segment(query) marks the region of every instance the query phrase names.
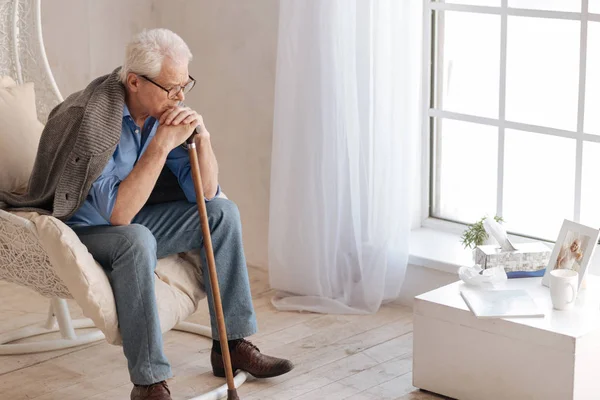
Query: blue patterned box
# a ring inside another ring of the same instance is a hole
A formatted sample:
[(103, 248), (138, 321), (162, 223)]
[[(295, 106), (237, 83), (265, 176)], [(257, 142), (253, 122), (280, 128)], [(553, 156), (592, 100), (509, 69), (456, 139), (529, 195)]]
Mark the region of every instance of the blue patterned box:
[(474, 262), (479, 265), (484, 269), (500, 266), (504, 267), (508, 277), (511, 278), (543, 276), (546, 268), (549, 262), (552, 250), (545, 244), (541, 242), (513, 244), (518, 249), (515, 251), (502, 251), (498, 245), (487, 245), (477, 246), (473, 252)]

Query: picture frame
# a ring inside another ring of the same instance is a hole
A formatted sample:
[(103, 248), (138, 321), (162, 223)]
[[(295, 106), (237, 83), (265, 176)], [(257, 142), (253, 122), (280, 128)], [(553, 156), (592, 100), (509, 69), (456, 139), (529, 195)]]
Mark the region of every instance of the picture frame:
[(600, 236), (600, 230), (565, 219), (563, 223), (542, 280), (542, 284), (549, 287), (549, 280), (551, 271), (558, 268), (570, 269), (579, 272), (578, 290), (580, 288), (595, 250), (596, 245)]

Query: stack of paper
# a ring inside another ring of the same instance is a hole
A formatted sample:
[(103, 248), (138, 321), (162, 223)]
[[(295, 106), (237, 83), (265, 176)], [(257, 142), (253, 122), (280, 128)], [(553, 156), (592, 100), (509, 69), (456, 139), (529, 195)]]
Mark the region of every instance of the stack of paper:
[(491, 318), (544, 317), (544, 312), (535, 302), (526, 290), (521, 289), (503, 290), (485, 290), (463, 289), (460, 294), (469, 308), (478, 318)]

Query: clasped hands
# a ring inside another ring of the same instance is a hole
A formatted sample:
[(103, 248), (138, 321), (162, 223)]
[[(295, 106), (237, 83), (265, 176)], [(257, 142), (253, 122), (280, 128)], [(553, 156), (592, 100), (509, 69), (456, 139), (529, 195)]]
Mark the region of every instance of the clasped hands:
[(192, 134), (195, 128), (197, 133), (193, 139), (196, 141), (211, 137), (204, 124), (203, 117), (195, 111), (188, 107), (182, 106), (177, 106), (169, 109), (162, 114), (159, 119), (159, 127), (156, 134), (157, 138), (162, 141), (171, 149), (175, 148), (186, 141)]

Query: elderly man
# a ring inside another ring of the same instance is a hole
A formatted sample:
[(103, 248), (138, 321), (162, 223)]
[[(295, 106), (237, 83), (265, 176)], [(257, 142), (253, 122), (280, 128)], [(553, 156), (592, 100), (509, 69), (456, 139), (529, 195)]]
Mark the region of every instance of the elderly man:
[[(172, 376), (170, 365), (164, 353), (154, 289), (154, 270), (158, 258), (203, 247), (188, 153), (182, 145), (193, 133), (200, 162), (203, 187), (213, 242), (233, 367), (244, 370), (258, 378), (273, 377), (290, 371), (293, 367), (290, 361), (265, 355), (245, 339), (257, 331), (242, 243), (240, 216), (234, 203), (218, 196), (219, 191), (217, 162), (211, 146), (211, 139), (201, 116), (181, 103), (196, 81), (187, 73), (192, 54), (180, 36), (166, 29), (155, 29), (139, 33), (127, 47), (124, 65), (108, 75), (98, 78), (82, 91), (72, 95), (52, 111), (42, 137), (28, 193), (23, 195), (0, 193), (0, 200), (12, 206), (44, 208), (68, 223), (108, 274), (115, 297), (124, 352), (133, 384), (131, 399), (170, 399), (170, 391), (165, 381)], [(214, 375), (225, 377), (210, 286), (206, 285), (213, 335), (211, 362)], [(181, 199), (169, 191), (154, 191), (159, 177), (175, 178)], [(208, 277), (206, 261), (203, 253), (203, 274)], [(169, 196), (151, 199), (157, 193)]]

